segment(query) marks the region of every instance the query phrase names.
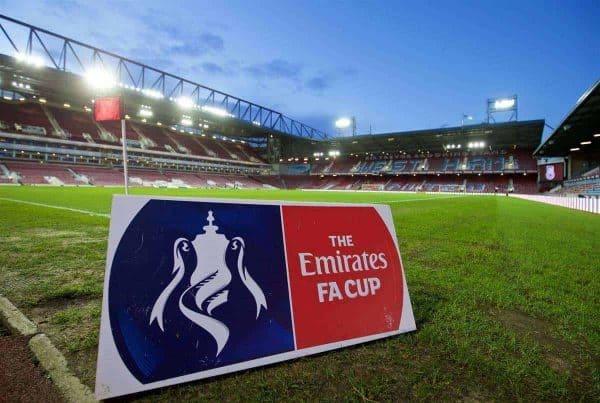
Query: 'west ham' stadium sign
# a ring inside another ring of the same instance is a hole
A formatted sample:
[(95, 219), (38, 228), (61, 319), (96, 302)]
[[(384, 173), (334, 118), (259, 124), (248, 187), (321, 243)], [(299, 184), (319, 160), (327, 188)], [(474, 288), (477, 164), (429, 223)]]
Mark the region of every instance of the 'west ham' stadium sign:
[(321, 352), (415, 330), (415, 324), (389, 206), (231, 200), (182, 199), (115, 196), (113, 202), (104, 290), (95, 396), (102, 399), (214, 376)]

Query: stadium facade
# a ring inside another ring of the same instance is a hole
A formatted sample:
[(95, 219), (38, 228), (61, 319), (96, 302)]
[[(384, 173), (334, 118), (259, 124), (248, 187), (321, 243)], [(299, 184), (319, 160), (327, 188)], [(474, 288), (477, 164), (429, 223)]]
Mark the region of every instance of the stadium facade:
[[(547, 138), (534, 152), (534, 156), (539, 160), (540, 172), (544, 172), (547, 166), (557, 164), (564, 169), (564, 181), (559, 185), (557, 193), (600, 197), (600, 80), (599, 80), (582, 94), (573, 108)], [(540, 175), (540, 184), (545, 188), (547, 182), (554, 184), (542, 175)]]
[[(276, 111), (80, 42), (0, 15), (0, 183), (109, 186), (122, 184), (120, 125), (116, 122), (95, 122), (91, 115), (94, 99), (101, 95), (121, 95), (126, 105), (128, 163), (131, 184), (139, 186), (358, 189), (409, 191), (443, 191), (485, 193), (494, 191), (528, 193), (561, 188), (563, 176), (581, 171), (574, 161), (556, 148), (562, 141), (561, 133), (556, 132), (540, 147), (544, 120), (515, 121), (416, 131), (345, 137), (333, 137)], [(534, 149), (545, 165), (557, 164), (552, 180), (542, 180)], [(597, 84), (572, 113), (584, 113), (589, 102), (597, 102)], [(573, 117), (566, 119), (561, 128), (572, 127)]]

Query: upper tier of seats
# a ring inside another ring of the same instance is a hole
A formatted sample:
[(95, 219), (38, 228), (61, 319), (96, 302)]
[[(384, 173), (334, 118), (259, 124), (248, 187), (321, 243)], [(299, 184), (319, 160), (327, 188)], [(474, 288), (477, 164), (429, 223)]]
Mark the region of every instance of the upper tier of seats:
[(528, 150), (513, 150), (508, 152), (484, 154), (456, 153), (444, 155), (439, 154), (431, 156), (409, 156), (383, 159), (375, 157), (363, 158), (343, 158), (331, 160), (319, 161), (312, 164), (311, 174), (373, 174), (386, 173), (391, 174), (421, 172), (458, 172), (471, 171), (494, 172), (517, 171), (536, 171), (537, 163)]
[(488, 193), (513, 191), (517, 193), (538, 194), (535, 175), (514, 175), (484, 174), (480, 176), (476, 175), (424, 175), (382, 176), (351, 176), (347, 175), (341, 176), (305, 176), (297, 175), (280, 177), (284, 188), (291, 189), (301, 188), (306, 189), (339, 190), (365, 190), (376, 184), (378, 189), (388, 191), (414, 191), (447, 192)]
[(29, 134), (45, 136), (49, 136), (55, 134), (51, 124), (45, 115), (40, 105), (32, 103), (12, 103), (0, 102), (0, 128), (4, 130), (18, 131)]
[[(0, 106), (0, 130), (37, 136), (58, 138), (91, 144), (121, 145), (121, 125), (119, 121), (95, 123), (93, 119), (91, 113), (62, 107), (23, 102), (18, 103), (1, 101)], [(210, 134), (201, 136), (138, 122), (127, 121), (126, 132), (129, 147), (212, 158), (238, 162), (264, 163), (253, 148), (247, 144), (238, 141), (224, 140)]]

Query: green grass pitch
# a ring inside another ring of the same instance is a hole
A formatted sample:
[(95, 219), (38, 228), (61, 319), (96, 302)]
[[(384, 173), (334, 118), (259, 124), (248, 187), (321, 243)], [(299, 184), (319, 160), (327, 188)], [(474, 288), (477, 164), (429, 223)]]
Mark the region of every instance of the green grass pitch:
[[(308, 400), (521, 400), (530, 401), (566, 399), (596, 401), (600, 398), (600, 216), (501, 196), (462, 196), (417, 194), (224, 190), (176, 190), (134, 189), (132, 193), (195, 197), (244, 198), (308, 201), (390, 203), (392, 210), (418, 328), (416, 332), (332, 352), (134, 396), (136, 400), (158, 401), (189, 400)], [(109, 214), (112, 193), (121, 193), (121, 189), (96, 188), (6, 187), (0, 187), (0, 291), (35, 321), (67, 357), (69, 365), (84, 382), (93, 388), (109, 219), (101, 214)], [(67, 208), (58, 210), (41, 204)], [(93, 216), (77, 209), (100, 214)]]

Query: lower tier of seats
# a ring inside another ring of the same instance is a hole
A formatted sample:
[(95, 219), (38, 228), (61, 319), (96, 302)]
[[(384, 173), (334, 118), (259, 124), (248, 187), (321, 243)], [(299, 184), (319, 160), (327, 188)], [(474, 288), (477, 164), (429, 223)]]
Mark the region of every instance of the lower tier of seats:
[[(128, 173), (130, 186), (167, 187), (273, 189), (364, 190), (409, 191), (482, 193), (507, 192), (530, 194), (538, 194), (535, 176), (531, 175), (450, 175), (446, 176), (426, 175), (392, 176), (375, 176), (371, 177), (344, 175), (331, 176), (285, 175), (256, 176), (228, 175), (186, 171), (147, 169), (132, 167)], [(0, 183), (11, 183), (29, 185), (59, 185), (118, 186), (123, 185), (123, 170), (119, 167), (51, 163), (21, 160), (0, 160)]]

